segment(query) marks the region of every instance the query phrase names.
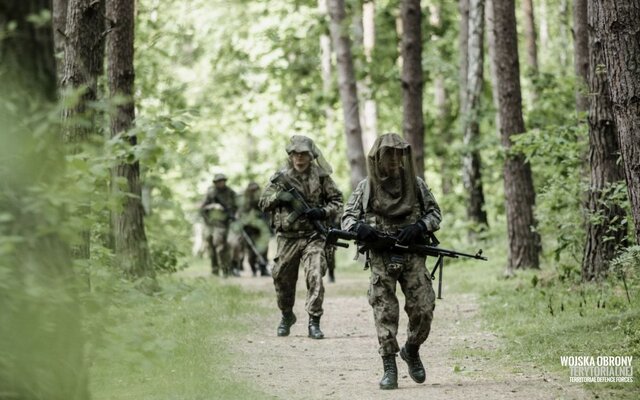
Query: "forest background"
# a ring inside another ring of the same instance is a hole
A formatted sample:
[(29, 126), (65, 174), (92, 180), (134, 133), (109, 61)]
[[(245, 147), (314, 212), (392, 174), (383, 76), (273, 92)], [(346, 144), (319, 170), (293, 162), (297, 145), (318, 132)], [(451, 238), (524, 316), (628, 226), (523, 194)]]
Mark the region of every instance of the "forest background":
[[(192, 226), (198, 222), (198, 208), (214, 173), (224, 172), (239, 193), (252, 180), (263, 186), (272, 172), (286, 161), (285, 144), (294, 133), (311, 136), (335, 169), (334, 178), (347, 197), (364, 171), (363, 158), (377, 133), (401, 132), (414, 146), (421, 172), (444, 210), (440, 241), (463, 251), (483, 247), (492, 264), (487, 273), (464, 271), (481, 280), (485, 313), (503, 335), (512, 357), (538, 357), (552, 370), (558, 354), (580, 351), (596, 354), (640, 356), (640, 311), (637, 293), (640, 277), (638, 155), (637, 101), (640, 85), (638, 44), (632, 42), (618, 60), (615, 46), (638, 31), (639, 2), (629, 2), (625, 8), (607, 7), (608, 1), (389, 1), (295, 1), (149, 0), (129, 1), (33, 0), (1, 2), (0, 8), (0, 108), (1, 140), (0, 247), (0, 398), (89, 398), (92, 365), (108, 365), (117, 358), (134, 368), (166, 360), (178, 345), (124, 311), (176, 313), (171, 302), (191, 296), (213, 296), (220, 315), (239, 315), (251, 296), (217, 282), (185, 282), (172, 276), (191, 264)], [(639, 387), (635, 385), (596, 385), (624, 396)], [(341, 252), (340, 263), (345, 270), (360, 268)], [(224, 332), (235, 329), (226, 318)], [(543, 339), (545, 350), (532, 347)]]

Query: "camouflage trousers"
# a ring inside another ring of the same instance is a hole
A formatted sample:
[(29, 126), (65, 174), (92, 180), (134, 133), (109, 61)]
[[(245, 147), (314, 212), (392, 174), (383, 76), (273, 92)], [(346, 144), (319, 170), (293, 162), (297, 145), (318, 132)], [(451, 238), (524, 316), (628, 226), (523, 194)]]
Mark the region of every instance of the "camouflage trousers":
[(383, 356), (399, 353), (397, 337), (399, 321), (399, 303), (396, 293), (396, 283), (400, 283), (400, 287), (405, 296), (405, 311), (408, 316), (407, 343), (420, 346), (429, 336), (435, 305), (435, 294), (433, 289), (430, 275), (425, 266), (425, 257), (411, 254), (407, 254), (397, 259), (386, 254), (370, 252), (368, 262), (371, 269), (370, 285), (368, 293), (368, 299), (373, 311), (379, 345), (379, 353)]
[(212, 226), (214, 227), (208, 227), (208, 234), (207, 241), (209, 249), (209, 253), (211, 258), (212, 273), (217, 276), (222, 269), (223, 276), (227, 276), (231, 273), (230, 262), (230, 250), (227, 238), (229, 229), (226, 227)]
[(305, 274), (307, 293), (305, 307), (308, 314), (312, 316), (320, 316), (324, 313), (322, 306), (324, 298), (323, 278), (327, 268), (324, 247), (324, 241), (320, 238), (287, 238), (277, 235), (277, 250), (272, 275), (277, 296), (277, 304), (281, 311), (287, 312), (292, 310), (295, 302), (295, 294), (299, 268), (301, 264)]

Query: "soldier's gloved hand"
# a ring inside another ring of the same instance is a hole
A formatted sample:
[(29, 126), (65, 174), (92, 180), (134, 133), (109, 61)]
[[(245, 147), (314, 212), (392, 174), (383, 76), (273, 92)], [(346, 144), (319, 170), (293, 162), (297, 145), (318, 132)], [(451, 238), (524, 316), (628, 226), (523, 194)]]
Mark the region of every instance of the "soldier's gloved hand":
[(281, 191), (276, 194), (276, 199), (278, 204), (287, 204), (291, 203), (294, 199), (294, 196), (289, 192), (285, 191)]
[(310, 208), (312, 209), (307, 210), (305, 214), (308, 219), (311, 220), (321, 220), (325, 218), (326, 216), (326, 212), (324, 209), (320, 208)]
[(413, 224), (408, 225), (402, 228), (398, 236), (398, 241), (402, 244), (409, 244), (413, 242), (420, 237), (421, 234), (426, 231), (426, 227), (422, 221), (419, 221)]
[(371, 242), (376, 240), (377, 236), (375, 229), (371, 226), (365, 223), (360, 223), (355, 226), (355, 231), (357, 235), (357, 240), (363, 242)]

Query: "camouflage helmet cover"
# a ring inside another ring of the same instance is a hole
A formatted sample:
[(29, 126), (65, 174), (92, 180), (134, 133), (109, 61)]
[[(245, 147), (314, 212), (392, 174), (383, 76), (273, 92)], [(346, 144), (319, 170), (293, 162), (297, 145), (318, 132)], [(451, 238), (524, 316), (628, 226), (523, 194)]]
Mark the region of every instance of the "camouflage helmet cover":
[(226, 175), (221, 173), (218, 173), (217, 175), (216, 173), (213, 179), (213, 182), (224, 181), (226, 181), (228, 179)]

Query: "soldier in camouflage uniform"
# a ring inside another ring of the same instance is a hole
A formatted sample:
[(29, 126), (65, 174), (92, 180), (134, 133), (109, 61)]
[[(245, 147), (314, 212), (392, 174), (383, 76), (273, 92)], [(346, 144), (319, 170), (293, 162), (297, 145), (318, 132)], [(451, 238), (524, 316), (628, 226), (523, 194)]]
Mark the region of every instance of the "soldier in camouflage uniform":
[[(342, 220), (342, 229), (357, 232), (358, 240), (364, 242), (370, 241), (376, 237), (375, 230), (397, 236), (401, 244), (422, 243), (425, 234), (438, 230), (441, 219), (440, 209), (424, 181), (415, 175), (410, 145), (398, 135), (389, 133), (378, 137), (367, 158), (368, 178), (360, 182), (347, 203)], [(397, 374), (396, 355), (398, 351), (408, 365), (410, 378), (419, 383), (425, 382), (425, 371), (419, 356), (419, 348), (429, 335), (435, 304), (435, 297), (430, 276), (425, 266), (425, 257), (415, 254), (399, 254), (370, 250), (367, 255), (367, 263), (371, 271), (368, 298), (373, 310), (379, 345), (379, 352), (383, 360), (384, 374), (380, 384), (381, 389), (397, 389)], [(399, 283), (405, 297), (405, 310), (409, 318), (406, 343), (401, 350), (396, 339), (399, 319), (399, 303), (396, 294), (396, 283)]]
[[(261, 193), (259, 185), (252, 181), (247, 187), (243, 196), (243, 203), (238, 212), (238, 217), (239, 229), (243, 229), (252, 241), (256, 249), (265, 261), (266, 260), (270, 235), (269, 228), (265, 219), (265, 215), (260, 209), (258, 205)], [(266, 264), (261, 264), (258, 257), (248, 244), (245, 239), (241, 237), (240, 241), (242, 254), (246, 254), (252, 271), (253, 276), (257, 276), (258, 272), (262, 276), (270, 276)], [(242, 263), (242, 255), (240, 261)]]
[(307, 290), (305, 309), (309, 315), (308, 333), (310, 338), (319, 339), (324, 337), (320, 327), (320, 318), (324, 312), (322, 307), (324, 295), (323, 277), (326, 272), (327, 267), (324, 249), (324, 241), (317, 233), (313, 225), (312, 220), (327, 221), (342, 211), (342, 194), (330, 176), (332, 170), (312, 140), (309, 137), (294, 135), (285, 149), (290, 158), (288, 167), (280, 171), (305, 199), (311, 210), (297, 219), (289, 218), (296, 207), (294, 197), (277, 182), (277, 173), (271, 179), (260, 199), (259, 205), (263, 211), (271, 213), (272, 225), (277, 235), (277, 253), (272, 274), (277, 296), (277, 304), (282, 313), (282, 319), (277, 329), (277, 336), (287, 336), (296, 320), (293, 310), (297, 278), (300, 265), (304, 268)]
[(228, 213), (234, 216), (237, 209), (236, 202), (236, 193), (226, 185), (227, 177), (223, 174), (215, 174), (213, 181), (213, 186), (209, 188), (205, 199), (200, 208), (200, 212), (204, 220), (208, 230), (207, 241), (212, 263), (212, 274), (217, 276), (220, 269), (224, 277), (228, 277), (233, 271), (231, 265), (229, 245), (227, 241), (231, 219)]

